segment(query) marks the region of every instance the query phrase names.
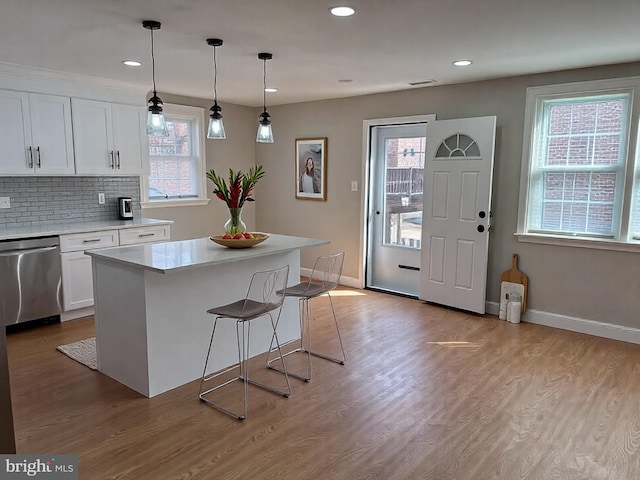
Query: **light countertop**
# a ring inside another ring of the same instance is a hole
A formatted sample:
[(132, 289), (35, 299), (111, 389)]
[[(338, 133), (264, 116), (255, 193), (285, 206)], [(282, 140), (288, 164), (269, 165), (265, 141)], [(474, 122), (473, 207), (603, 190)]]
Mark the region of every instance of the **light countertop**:
[(214, 243), (208, 238), (119, 247), (88, 251), (85, 253), (101, 261), (109, 261), (161, 273), (166, 273), (191, 268), (197, 268), (241, 260), (245, 260), (262, 256), (284, 253), (309, 247), (328, 245), (328, 240), (314, 239), (275, 234), (269, 234), (269, 238), (259, 244), (249, 248), (240, 249), (228, 248)]
[(55, 236), (60, 235), (116, 229), (122, 229), (149, 226), (158, 225), (165, 225), (172, 224), (174, 221), (142, 218), (131, 220), (111, 220), (90, 222), (46, 223), (36, 225), (15, 227), (0, 227), (0, 240), (10, 240), (33, 237)]

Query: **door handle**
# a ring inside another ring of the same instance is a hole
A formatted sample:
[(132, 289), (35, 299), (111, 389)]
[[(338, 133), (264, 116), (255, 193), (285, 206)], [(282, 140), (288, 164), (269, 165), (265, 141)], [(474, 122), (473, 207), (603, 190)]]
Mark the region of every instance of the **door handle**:
[(482, 225), (478, 225), (477, 227), (477, 231), (481, 233), (485, 231), (485, 227)]
[(115, 161), (114, 152), (113, 150), (109, 152), (110, 160), (110, 168), (113, 169), (115, 168)]
[(374, 212), (378, 215), (380, 215), (381, 212), (379, 211)]
[(485, 218), (486, 216), (486, 212), (484, 211), (480, 211), (478, 214), (479, 217), (481, 218)]
[(117, 162), (117, 169), (120, 169), (120, 154), (119, 149), (117, 152), (116, 150)]
[(37, 153), (37, 164), (38, 168), (41, 168), (41, 153), (39, 145), (36, 149)]
[(29, 159), (28, 166), (29, 168), (33, 168), (34, 167), (33, 156), (33, 149), (30, 145), (28, 148), (29, 154)]

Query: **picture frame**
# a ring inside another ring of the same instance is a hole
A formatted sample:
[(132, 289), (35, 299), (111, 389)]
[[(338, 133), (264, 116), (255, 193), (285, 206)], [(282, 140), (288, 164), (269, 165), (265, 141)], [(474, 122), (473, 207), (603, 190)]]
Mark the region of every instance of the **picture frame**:
[(326, 201), (327, 193), (327, 145), (328, 141), (327, 137), (318, 137), (314, 138), (300, 138), (295, 140), (295, 185), (296, 199)]

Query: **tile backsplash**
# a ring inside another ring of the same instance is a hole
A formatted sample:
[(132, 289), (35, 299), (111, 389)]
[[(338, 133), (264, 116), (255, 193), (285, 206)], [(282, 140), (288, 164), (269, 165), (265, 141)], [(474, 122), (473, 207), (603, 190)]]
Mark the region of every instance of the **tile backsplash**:
[[(10, 209), (0, 209), (0, 227), (15, 227), (54, 222), (86, 222), (117, 219), (117, 199), (120, 195), (133, 198), (134, 218), (141, 218), (139, 177), (74, 177), (0, 177), (0, 197), (10, 197)], [(98, 193), (105, 193), (105, 205), (98, 204)]]

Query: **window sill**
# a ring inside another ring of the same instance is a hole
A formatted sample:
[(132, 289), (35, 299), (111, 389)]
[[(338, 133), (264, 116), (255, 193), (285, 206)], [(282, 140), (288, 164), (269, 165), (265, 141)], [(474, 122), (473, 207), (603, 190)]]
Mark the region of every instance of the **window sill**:
[(205, 199), (182, 199), (162, 200), (141, 202), (140, 204), (142, 209), (161, 208), (175, 207), (198, 206), (203, 206), (208, 204), (211, 199), (207, 198)]
[(538, 234), (522, 233), (516, 233), (515, 235), (519, 242), (582, 248), (631, 252), (636, 252), (640, 253), (640, 241), (633, 241), (625, 242), (608, 239), (582, 238)]

